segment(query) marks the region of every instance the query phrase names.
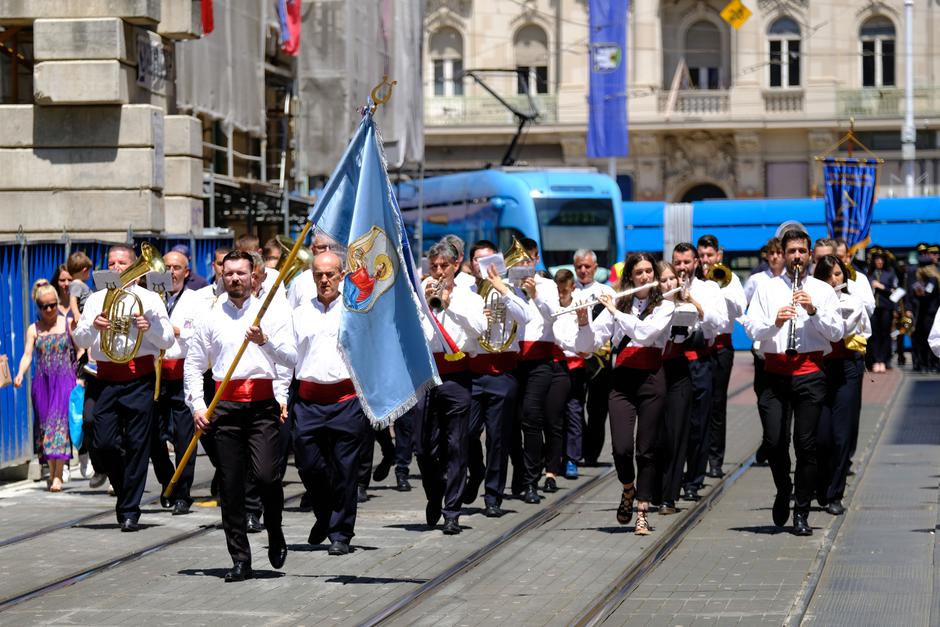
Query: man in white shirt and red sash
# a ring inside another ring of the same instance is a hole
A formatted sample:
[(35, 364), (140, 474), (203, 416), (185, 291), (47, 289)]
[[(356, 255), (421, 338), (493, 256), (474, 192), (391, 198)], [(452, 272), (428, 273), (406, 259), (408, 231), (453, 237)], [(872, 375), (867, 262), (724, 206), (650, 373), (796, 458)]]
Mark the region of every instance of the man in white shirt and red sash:
[(242, 581), (252, 577), (250, 545), (248, 541), (245, 505), (245, 482), (250, 471), (261, 494), (269, 543), (268, 554), (272, 567), (281, 568), (286, 558), (287, 550), (281, 527), (283, 499), (280, 470), (279, 426), (286, 412), (286, 388), (280, 388), (275, 396), (275, 379), (279, 376), (277, 366), (294, 367), (296, 352), (291, 321), (285, 306), (270, 307), (259, 326), (251, 326), (262, 305), (251, 293), (252, 256), (237, 250), (227, 254), (223, 261), (223, 285), (228, 297), (218, 303), (197, 325), (184, 366), (184, 387), (187, 405), (193, 410), (195, 426), (203, 431), (210, 426), (206, 416), (207, 403), (203, 388), (203, 372), (212, 364), (212, 375), (218, 388), (244, 339), (249, 342), (214, 412), (212, 429), (220, 476), (222, 520), (229, 552), (235, 565), (225, 577), (226, 582)]
[(441, 240), (429, 249), (430, 277), (423, 286), (431, 309), (431, 320), (425, 319), (425, 334), (430, 343), (442, 384), (432, 389), (425, 398), (413, 431), (416, 455), (428, 504), (426, 508), (426, 523), (434, 529), (443, 514), (445, 521), (442, 531), (446, 535), (460, 534), (459, 518), (467, 471), (467, 439), (472, 380), (465, 351), (470, 349), (471, 339), (479, 336), (487, 328), (482, 299), (470, 290), (456, 286), (454, 281), (459, 253), (453, 245)]
[(343, 278), (342, 261), (334, 252), (326, 252), (316, 255), (311, 274), (316, 284), (317, 296), (299, 303), (293, 314), (294, 328), (298, 357), (295, 373), (299, 385), (293, 409), (295, 418), (293, 438), (295, 461), (305, 480), (313, 488), (310, 493), (316, 521), (307, 540), (311, 544), (320, 544), (328, 537), (332, 543), (327, 552), (331, 555), (344, 555), (350, 552), (350, 541), (354, 535), (357, 506), (357, 472), (361, 450), (369, 440), (368, 435), (371, 428), (357, 396), (347, 367), (340, 355), (338, 343), (339, 326), (343, 305), (339, 286)]
[[(794, 491), (793, 533), (805, 536), (813, 534), (807, 519), (810, 503), (816, 488), (817, 459), (816, 438), (817, 425), (826, 393), (826, 383), (822, 356), (831, 350), (831, 343), (841, 340), (844, 331), (838, 298), (830, 285), (805, 274), (810, 262), (810, 238), (804, 231), (792, 229), (785, 232), (781, 238), (786, 264), (786, 272), (759, 284), (743, 322), (752, 339), (759, 342), (764, 361), (764, 387), (758, 400), (763, 424), (763, 448), (767, 454), (777, 491), (773, 507), (773, 519), (776, 526), (783, 527), (789, 519), (790, 497)], [(794, 450), (796, 454), (795, 487), (790, 479), (789, 435), (791, 431), (791, 414)], [(794, 274), (799, 276), (794, 287)]]
[[(126, 289), (138, 297), (142, 304), (142, 315), (133, 315), (130, 334), (143, 333), (141, 346), (133, 360), (123, 364), (113, 363), (101, 349), (100, 333), (112, 327), (108, 311), (102, 311), (107, 290), (100, 290), (89, 296), (73, 335), (76, 345), (89, 350), (90, 358), (97, 362), (98, 373), (95, 387), (98, 393), (93, 412), (94, 432), (91, 446), (95, 453), (96, 467), (107, 474), (117, 497), (116, 516), (122, 531), (132, 532), (139, 530), (140, 502), (145, 488), (152, 433), (155, 377), (155, 358), (161, 350), (170, 348), (175, 340), (163, 301), (157, 294), (135, 284)], [(108, 255), (108, 269), (119, 273), (132, 266), (136, 259), (134, 249), (124, 245), (111, 246)]]

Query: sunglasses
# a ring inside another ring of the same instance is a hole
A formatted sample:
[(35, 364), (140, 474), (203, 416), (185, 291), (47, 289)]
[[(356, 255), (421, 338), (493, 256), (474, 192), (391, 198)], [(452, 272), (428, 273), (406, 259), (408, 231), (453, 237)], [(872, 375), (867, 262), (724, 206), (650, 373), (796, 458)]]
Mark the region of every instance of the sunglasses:
[(45, 311), (53, 309), (57, 307), (57, 303), (49, 303), (47, 304), (42, 304), (38, 305), (39, 309), (43, 311)]

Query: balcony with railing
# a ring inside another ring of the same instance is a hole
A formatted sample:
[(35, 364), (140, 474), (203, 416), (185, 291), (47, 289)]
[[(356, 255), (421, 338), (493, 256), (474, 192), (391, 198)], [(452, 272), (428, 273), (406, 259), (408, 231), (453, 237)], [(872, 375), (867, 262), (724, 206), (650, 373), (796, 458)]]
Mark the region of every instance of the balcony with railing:
[[(424, 118), (426, 126), (451, 126), (455, 125), (476, 126), (516, 125), (515, 116), (502, 104), (490, 95), (483, 96), (434, 96), (425, 98)], [(532, 101), (539, 116), (538, 123), (551, 123), (557, 121), (557, 97), (552, 94), (532, 95)], [(529, 112), (533, 109), (526, 95), (504, 96), (504, 99), (519, 111)]]
[(765, 112), (774, 115), (798, 114), (803, 112), (804, 108), (804, 93), (802, 89), (767, 89), (762, 92), (764, 102)]
[(671, 112), (679, 115), (694, 116), (726, 114), (730, 111), (730, 92), (726, 90), (681, 90), (676, 92), (664, 91), (659, 94), (658, 109), (659, 113), (665, 113), (669, 105), (670, 98), (675, 97)]
[[(879, 88), (872, 87), (859, 89), (842, 89), (837, 91), (837, 111), (840, 116), (851, 116), (860, 118), (871, 117), (879, 117), (892, 118), (903, 117), (905, 110), (905, 102), (904, 89), (891, 87)], [(940, 88), (914, 88), (914, 115), (935, 115), (940, 114)]]

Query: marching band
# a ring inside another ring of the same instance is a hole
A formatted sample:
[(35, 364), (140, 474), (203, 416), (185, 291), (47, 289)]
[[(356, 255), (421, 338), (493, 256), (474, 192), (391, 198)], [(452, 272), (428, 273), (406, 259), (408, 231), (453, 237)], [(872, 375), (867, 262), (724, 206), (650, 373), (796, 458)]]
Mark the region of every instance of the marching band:
[[(427, 502), (425, 523), (447, 535), (459, 534), (462, 507), (483, 495), (485, 517), (504, 516), (503, 501), (512, 461), (511, 494), (533, 506), (563, 478), (577, 480), (579, 464), (598, 462), (608, 419), (614, 463), (622, 491), (615, 519), (641, 536), (654, 532), (650, 513), (675, 514), (679, 500), (696, 500), (706, 477), (722, 477), (729, 379), (734, 356), (729, 334), (738, 320), (754, 342), (754, 385), (764, 434), (757, 460), (769, 462), (776, 489), (771, 518), (781, 528), (791, 522), (795, 535), (812, 535), (807, 513), (814, 497), (831, 515), (843, 514), (842, 498), (857, 435), (867, 340), (887, 324), (884, 312), (897, 304), (885, 292), (899, 281), (884, 270), (884, 252), (877, 253), (872, 281), (848, 264), (838, 242), (812, 241), (800, 228), (789, 228), (765, 245), (766, 267), (743, 284), (722, 262), (720, 243), (711, 235), (675, 246), (670, 263), (641, 252), (626, 257), (616, 290), (594, 280), (598, 259), (592, 250), (577, 250), (572, 270), (560, 270), (553, 281), (536, 272), (540, 252), (535, 241), (521, 238), (504, 257), (495, 243), (481, 239), (467, 249), (472, 275), (462, 271), (463, 242), (451, 235), (429, 248), (422, 325), (442, 383), (419, 395), (417, 407), (396, 422), (394, 452), (387, 442), (382, 479), (395, 459), (398, 490), (410, 490), (407, 468), (413, 445)], [(137, 531), (149, 456), (166, 488), (169, 440), (179, 456), (196, 430), (208, 432), (203, 443), (217, 469), (224, 530), (233, 565), (226, 582), (253, 577), (248, 533), (262, 529), (249, 504), (256, 497), (267, 530), (269, 560), (276, 569), (284, 565), (288, 547), (281, 528), (283, 471), (291, 448), (315, 516), (308, 543), (330, 542), (329, 555), (349, 554), (355, 529), (361, 459), (371, 462), (374, 438), (341, 352), (339, 325), (346, 265), (341, 249), (319, 232), (309, 266), (297, 276), (286, 295), (276, 296), (259, 324), (252, 323), (273, 283), (253, 240), (216, 252), (214, 281), (199, 291), (187, 288), (187, 257), (172, 251), (161, 259), (146, 247), (139, 261), (127, 246), (113, 246), (107, 258), (120, 283), (90, 295), (73, 336), (97, 364), (97, 379), (90, 383), (93, 463), (107, 474), (117, 495), (116, 514), (122, 531)], [(194, 462), (189, 461), (166, 504), (175, 516), (190, 512)], [(923, 264), (915, 271), (911, 298), (927, 299), (940, 274)], [(137, 283), (146, 275), (168, 269), (172, 282), (164, 298)], [(940, 324), (932, 319), (917, 326), (924, 344), (940, 352)], [(209, 421), (206, 403), (223, 381), (228, 384)], [(878, 338), (875, 364), (885, 362), (885, 338)], [(244, 355), (232, 373), (227, 373), (244, 339)], [(791, 480), (790, 434), (797, 464)]]

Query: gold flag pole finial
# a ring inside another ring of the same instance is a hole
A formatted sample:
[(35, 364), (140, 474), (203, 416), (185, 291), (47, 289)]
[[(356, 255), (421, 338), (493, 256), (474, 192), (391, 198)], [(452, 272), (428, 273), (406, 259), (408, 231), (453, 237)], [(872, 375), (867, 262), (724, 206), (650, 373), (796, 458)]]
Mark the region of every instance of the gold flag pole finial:
[[(370, 94), (370, 98), (372, 102), (370, 113), (374, 113), (378, 106), (387, 103), (391, 97), (394, 86), (397, 85), (397, 81), (389, 81), (388, 75), (383, 75), (382, 81), (373, 88)], [(385, 90), (384, 96), (379, 96), (379, 94), (383, 89), (384, 86)]]

